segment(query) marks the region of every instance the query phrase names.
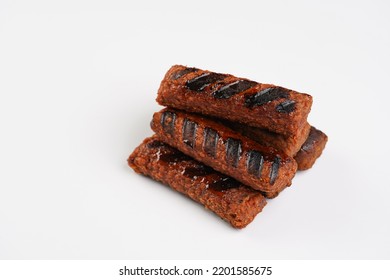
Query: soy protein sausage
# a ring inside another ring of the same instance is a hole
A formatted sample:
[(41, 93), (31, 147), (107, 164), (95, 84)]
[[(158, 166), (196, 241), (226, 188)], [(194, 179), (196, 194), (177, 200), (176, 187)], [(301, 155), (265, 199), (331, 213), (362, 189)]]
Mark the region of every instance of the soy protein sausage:
[(286, 187), (291, 185), (291, 181), (295, 174), (297, 169), (297, 165), (294, 159), (279, 151), (271, 147), (263, 146), (218, 122), (200, 115), (185, 112), (168, 108), (154, 114), (151, 124), (152, 129), (162, 141), (176, 148), (185, 154), (207, 165), (220, 172), (229, 176), (254, 189), (259, 190), (268, 198), (273, 198)]
[(231, 224), (234, 228), (242, 228), (248, 225), (263, 208), (266, 204), (266, 200), (261, 193), (243, 185), (231, 178), (216, 171), (211, 168), (200, 163), (162, 142), (155, 137), (145, 139), (141, 145), (137, 147), (128, 160), (129, 165), (138, 173), (148, 176), (169, 186), (175, 190), (184, 194), (203, 205)]
[(307, 94), (301, 93), (282, 87), (269, 84), (263, 84), (226, 74), (222, 74), (179, 65), (175, 65), (169, 69), (161, 83), (158, 91), (157, 102), (162, 105), (179, 109), (229, 120), (230, 121), (243, 123), (254, 127), (258, 127), (281, 134), (288, 136), (293, 134), (306, 123), (312, 104), (312, 97)]

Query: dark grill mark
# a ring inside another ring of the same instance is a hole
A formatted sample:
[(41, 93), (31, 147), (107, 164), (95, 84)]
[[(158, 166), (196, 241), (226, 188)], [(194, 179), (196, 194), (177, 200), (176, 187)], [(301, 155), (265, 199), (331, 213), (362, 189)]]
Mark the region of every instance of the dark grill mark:
[(205, 176), (209, 174), (215, 173), (215, 171), (211, 168), (207, 166), (200, 164), (198, 165), (193, 166), (195, 167), (189, 167), (184, 169), (183, 175), (188, 177), (190, 178), (194, 178), (200, 176)]
[(215, 158), (216, 155), (217, 145), (219, 137), (218, 132), (210, 128), (205, 128), (204, 130), (204, 134), (203, 149), (207, 154)]
[(227, 190), (233, 188), (239, 187), (240, 185), (241, 184), (237, 181), (229, 177), (221, 177), (220, 180), (217, 180), (209, 184), (209, 188), (215, 191), (222, 191)]
[(200, 91), (204, 90), (204, 88), (211, 84), (224, 79), (226, 75), (215, 73), (205, 73), (193, 79), (186, 82), (186, 87), (194, 91)]
[(275, 182), (276, 178), (277, 178), (280, 165), (280, 159), (279, 157), (275, 157), (271, 168), (270, 177), (270, 183), (272, 186)]
[(196, 132), (198, 124), (186, 118), (184, 121), (182, 131), (183, 142), (192, 148), (194, 147), (196, 139)]
[(194, 68), (186, 68), (182, 70), (180, 70), (178, 71), (173, 73), (171, 76), (171, 80), (176, 80), (185, 75), (190, 73), (198, 71), (200, 69)]
[(233, 96), (234, 95), (244, 91), (256, 85), (257, 83), (252, 81), (244, 80), (240, 80), (235, 82), (234, 82), (227, 85), (214, 92), (213, 95), (215, 98), (222, 99), (227, 99)]
[(247, 165), (247, 169), (248, 173), (257, 177), (258, 178), (260, 178), (261, 173), (263, 165), (264, 160), (262, 155), (257, 151), (253, 151), (253, 150), (248, 152)]
[(174, 132), (174, 128), (176, 119), (176, 115), (174, 112), (166, 111), (162, 114), (161, 120), (161, 124), (165, 133), (167, 133), (173, 136)]
[(256, 106), (260, 106), (274, 100), (281, 98), (287, 98), (289, 97), (288, 90), (283, 88), (277, 87), (270, 87), (272, 88), (267, 88), (256, 93), (256, 94), (249, 96), (246, 97), (245, 102), (245, 106), (249, 107), (251, 108)]
[(227, 164), (232, 165), (230, 166), (236, 167), (238, 166), (238, 162), (241, 156), (242, 152), (242, 149), (241, 142), (242, 141), (231, 138), (228, 138), (226, 144), (226, 158)]
[(167, 146), (162, 142), (157, 140), (153, 140), (153, 141), (148, 143), (147, 146), (149, 149), (160, 148), (164, 148), (162, 147)]
[[(173, 164), (184, 161), (190, 161), (192, 160), (190, 157), (183, 154), (175, 150), (173, 150), (167, 153), (164, 153), (160, 155), (159, 160), (163, 161), (169, 164)], [(166, 144), (165, 147), (167, 147)]]
[(276, 110), (281, 113), (289, 113), (294, 111), (295, 109), (295, 101), (291, 100), (287, 100), (283, 102), (282, 102), (276, 106)]

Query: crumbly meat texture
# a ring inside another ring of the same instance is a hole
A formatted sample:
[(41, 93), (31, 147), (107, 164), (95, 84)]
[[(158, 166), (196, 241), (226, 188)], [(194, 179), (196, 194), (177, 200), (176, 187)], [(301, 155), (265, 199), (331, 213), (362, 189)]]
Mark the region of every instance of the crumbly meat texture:
[(294, 135), (299, 128), (307, 121), (307, 117), (311, 109), (312, 101), (312, 97), (307, 94), (301, 93), (288, 89), (270, 84), (263, 84), (226, 74), (221, 74), (195, 68), (186, 67), (179, 65), (175, 65), (170, 68), (161, 83), (158, 92), (157, 102), (162, 105), (187, 111), (229, 120), (230, 121), (243, 123), (250, 126), (262, 128), (271, 131), (288, 136)]
[(310, 169), (321, 155), (326, 145), (328, 138), (326, 134), (312, 126), (310, 130), (310, 133), (307, 139), (297, 154), (294, 158), (298, 165), (298, 170), (305, 170)]
[(143, 142), (130, 156), (127, 163), (138, 173), (148, 176), (169, 186), (175, 190), (186, 195), (195, 201), (200, 203), (236, 228), (243, 228), (247, 226), (263, 208), (266, 204), (265, 198), (258, 192), (241, 184), (233, 179), (222, 174), (185, 155), (177, 150), (160, 141), (155, 136), (145, 139)]
[(307, 122), (303, 124), (302, 128), (298, 129), (294, 135), (286, 136), (273, 132), (267, 130), (249, 126), (235, 122), (230, 122), (224, 121), (223, 123), (247, 137), (261, 144), (262, 145), (274, 147), (278, 150), (283, 152), (289, 156), (294, 157), (301, 148), (304, 143), (308, 137), (310, 130), (311, 126)]
[(297, 165), (294, 159), (279, 151), (271, 147), (263, 146), (252, 140), (218, 122), (200, 115), (168, 108), (154, 114), (151, 126), (153, 130), (161, 140), (176, 148), (182, 152), (211, 167), (218, 171), (227, 175), (239, 181), (244, 184), (262, 192), (268, 198), (273, 198), (286, 187), (291, 185), (291, 181), (295, 174), (297, 169)]

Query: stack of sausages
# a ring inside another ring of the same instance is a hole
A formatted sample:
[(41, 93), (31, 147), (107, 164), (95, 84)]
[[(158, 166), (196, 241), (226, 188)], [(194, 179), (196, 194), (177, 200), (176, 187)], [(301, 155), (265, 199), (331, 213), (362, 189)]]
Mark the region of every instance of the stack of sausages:
[(270, 84), (263, 84), (226, 74), (221, 74), (195, 68), (176, 65), (169, 69), (161, 83), (158, 93), (157, 102), (167, 107), (154, 115), (150, 125), (155, 135), (144, 140), (129, 157), (128, 164), (138, 173), (143, 174), (163, 183), (199, 202), (236, 228), (242, 228), (248, 225), (263, 208), (266, 204), (266, 198), (274, 198), (284, 189), (290, 185), (297, 170), (305, 170), (310, 168), (321, 154), (327, 142), (327, 136), (306, 121), (312, 105), (312, 96)]

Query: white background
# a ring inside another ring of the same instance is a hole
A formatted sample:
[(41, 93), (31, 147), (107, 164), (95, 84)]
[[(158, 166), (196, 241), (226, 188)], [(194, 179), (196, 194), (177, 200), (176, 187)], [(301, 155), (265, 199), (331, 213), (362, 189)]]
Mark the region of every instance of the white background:
[[(5, 259), (253, 259), (390, 259), (390, 221), (389, 144), (390, 9), (387, 1), (186, 1), (182, 1), (4, 1), (0, 1), (0, 258)], [(153, 112), (160, 109), (155, 100), (159, 82), (172, 64), (184, 64), (284, 86), (313, 95), (314, 103), (308, 121), (328, 134), (329, 141), (323, 155), (311, 170), (297, 174), (291, 187), (272, 200), (246, 229), (236, 230), (199, 205), (156, 182), (136, 174), (127, 166), (126, 159), (143, 138), (152, 134), (149, 125)]]

